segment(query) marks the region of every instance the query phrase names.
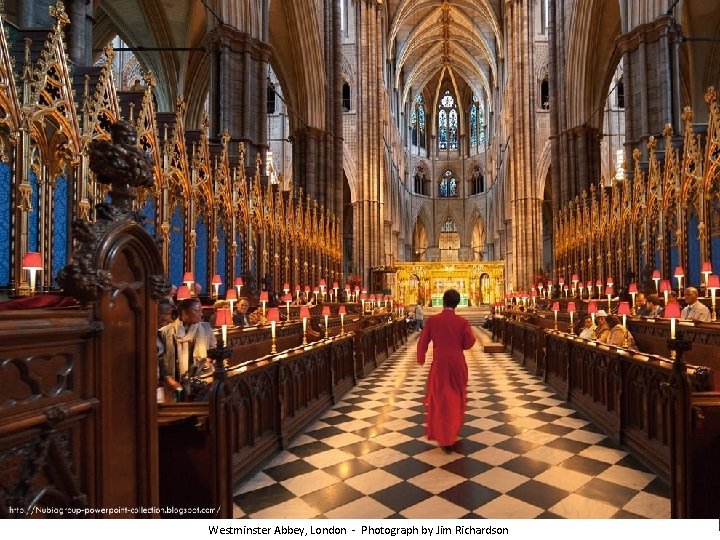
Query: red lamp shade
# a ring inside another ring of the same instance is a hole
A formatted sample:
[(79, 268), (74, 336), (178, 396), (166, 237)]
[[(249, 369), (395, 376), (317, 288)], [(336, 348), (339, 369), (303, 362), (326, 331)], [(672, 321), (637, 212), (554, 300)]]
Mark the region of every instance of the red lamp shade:
[(565, 281), (564, 277), (560, 277), (558, 280), (559, 285), (564, 285)]
[(602, 286), (602, 282), (599, 278), (598, 280), (596, 280), (595, 285), (596, 287), (600, 287)]
[(559, 302), (554, 302), (552, 306), (552, 310), (555, 311), (559, 311), (560, 309)]
[(536, 290), (534, 288), (532, 291), (532, 296), (533, 298), (537, 297), (538, 294)]
[(178, 301), (182, 301), (190, 298), (191, 294), (189, 289), (187, 285), (182, 285), (178, 287), (177, 292), (177, 299)]
[(541, 290), (545, 287), (544, 286), (541, 282), (539, 283), (538, 283), (537, 287), (539, 287), (537, 288)]
[(597, 313), (598, 310), (597, 305), (595, 301), (590, 301), (588, 305), (588, 313)]
[(367, 300), (367, 294), (365, 293), (361, 293), (360, 298), (362, 300)]
[(716, 275), (709, 275), (708, 278), (707, 288), (710, 289), (720, 289), (720, 276)]
[(282, 301), (287, 303), (292, 302), (292, 297), (290, 294), (286, 294), (282, 297)]
[(660, 290), (661, 292), (670, 291), (671, 289), (670, 281), (668, 280), (662, 280), (660, 283)]
[(623, 301), (619, 303), (618, 310), (618, 314), (621, 315), (631, 315), (631, 312), (630, 307), (628, 302)]
[(548, 281), (547, 283), (547, 287), (550, 288), (552, 288), (552, 281)]
[(315, 294), (318, 294), (320, 291), (319, 287), (315, 287), (313, 290), (314, 295)]
[(283, 290), (290, 290), (290, 286), (287, 282), (283, 284)]
[(320, 313), (324, 316), (330, 316), (331, 314), (330, 306), (326, 305), (325, 305), (322, 310), (322, 313)]
[(320, 279), (318, 284), (320, 288), (321, 287), (325, 287), (326, 285), (326, 281), (324, 279)]
[(684, 277), (685, 273), (684, 274), (684, 270), (681, 266), (677, 266), (675, 269), (674, 274), (675, 277)]
[(220, 285), (222, 284), (222, 280), (220, 275), (218, 274), (216, 274), (212, 276), (211, 283), (213, 285)]
[(701, 273), (708, 273), (708, 274), (712, 272), (712, 267), (711, 262), (703, 262), (701, 268)]
[(657, 280), (661, 279), (661, 274), (659, 270), (654, 270), (652, 275), (652, 279), (654, 280), (657, 279)]
[(637, 293), (638, 293), (638, 288), (636, 283), (634, 282), (629, 285), (628, 291), (630, 294)]
[(298, 283), (295, 287), (295, 291), (297, 292), (301, 291), (301, 287)]
[(580, 281), (578, 275), (579, 274), (572, 274), (571, 282), (576, 282)]
[(571, 302), (573, 301), (569, 302), (568, 301), (567, 308), (568, 313), (575, 313), (576, 311), (576, 307), (575, 302)]
[(303, 318), (310, 318), (311, 315), (307, 306), (303, 305), (300, 309), (300, 317)]
[(607, 286), (605, 290), (605, 295), (607, 295), (612, 296), (614, 293), (613, 287), (611, 286)]
[(606, 281), (607, 286), (610, 287), (614, 285), (614, 279), (612, 277), (608, 277)]
[(27, 252), (24, 256), (22, 262), (22, 268), (29, 270), (41, 270), (43, 266), (42, 263), (42, 258), (40, 252)]
[(231, 301), (229, 300), (236, 301), (238, 298), (237, 293), (235, 289), (231, 288), (226, 291), (225, 298), (226, 300)]
[(564, 285), (563, 288), (563, 290), (567, 291), (569, 289), (568, 285)]
[(666, 305), (664, 313), (664, 318), (674, 318), (678, 319), (681, 315), (681, 311), (679, 303), (675, 302), (671, 302)]
[(280, 322), (280, 315), (279, 310), (277, 307), (273, 307), (268, 309), (267, 314), (267, 320), (270, 322)]
[(240, 287), (244, 286), (244, 283), (242, 278), (240, 277), (236, 277), (234, 280), (234, 286), (240, 286)]
[(376, 297), (375, 298), (375, 294), (370, 294), (368, 298), (371, 302), (375, 301)]
[(339, 285), (337, 281), (334, 281), (333, 284), (333, 289), (338, 289), (339, 287)]
[(194, 276), (192, 272), (185, 272), (183, 278), (183, 282), (185, 283), (190, 282), (194, 282)]
[(268, 302), (269, 300), (269, 296), (267, 291), (261, 291), (259, 297), (259, 301), (262, 302)]
[(232, 316), (228, 308), (222, 308), (217, 310), (216, 315), (215, 322), (215, 326), (232, 326), (233, 324)]
[(351, 290), (351, 286), (348, 284), (346, 284), (345, 287), (345, 291), (348, 292)]
[(587, 281), (586, 286), (589, 289), (593, 288), (592, 287), (592, 281)]
[(344, 305), (341, 305), (338, 309), (338, 315), (345, 315), (346, 313), (346, 309)]
[(309, 285), (306, 285), (304, 288), (304, 292), (309, 293), (311, 292), (311, 289)]

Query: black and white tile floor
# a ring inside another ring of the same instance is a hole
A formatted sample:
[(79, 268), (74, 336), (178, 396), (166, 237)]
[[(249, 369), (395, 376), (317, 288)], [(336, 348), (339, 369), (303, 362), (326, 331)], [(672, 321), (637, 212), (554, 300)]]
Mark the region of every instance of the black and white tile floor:
[(569, 404), (559, 399), (551, 389), (505, 354), (485, 354), (478, 345), (466, 352), (469, 368), (468, 405), (465, 423), (453, 454), (448, 454), (424, 437), (424, 407), (422, 403), (425, 381), (432, 356), (423, 368), (415, 363), (416, 333), (405, 346), (325, 413), (260, 472), (243, 484), (235, 495), (235, 516), (255, 518), (437, 518), (670, 518), (669, 487), (586, 420)]

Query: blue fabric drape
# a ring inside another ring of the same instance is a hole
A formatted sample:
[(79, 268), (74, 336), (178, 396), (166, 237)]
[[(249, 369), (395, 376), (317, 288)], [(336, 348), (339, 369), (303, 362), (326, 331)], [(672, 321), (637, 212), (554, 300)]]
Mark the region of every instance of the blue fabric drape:
[(52, 210), (52, 270), (51, 268), (53, 282), (55, 285), (55, 276), (67, 263), (68, 223), (68, 183), (67, 178), (61, 176), (56, 179), (55, 187), (53, 191)]
[(180, 208), (176, 206), (171, 218), (170, 227), (169, 278), (171, 283), (177, 285), (181, 285), (184, 271), (184, 219)]
[(12, 212), (11, 211), (11, 187), (12, 171), (8, 164), (0, 162), (0, 286), (8, 286), (10, 281), (11, 240), (10, 228)]
[(203, 214), (200, 214), (195, 225), (196, 236), (195, 259), (195, 279), (202, 287), (202, 291), (209, 292), (208, 267), (208, 228)]

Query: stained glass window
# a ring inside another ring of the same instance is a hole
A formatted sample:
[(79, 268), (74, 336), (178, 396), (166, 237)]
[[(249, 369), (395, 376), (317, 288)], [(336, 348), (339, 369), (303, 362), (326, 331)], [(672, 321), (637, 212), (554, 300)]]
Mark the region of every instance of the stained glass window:
[(473, 103), (470, 110), (470, 138), (472, 147), (476, 147), (478, 142), (477, 131), (477, 104)]
[(40, 187), (35, 173), (30, 171), (29, 179), (32, 191), (31, 198), (31, 205), (32, 209), (28, 217), (29, 223), (27, 251), (39, 251), (39, 203)]
[(439, 190), (439, 197), (457, 197), (457, 182), (453, 174), (449, 169), (443, 175), (440, 181)]
[(0, 163), (0, 286), (5, 286), (9, 285), (10, 279), (10, 232), (11, 210), (11, 201), (10, 197), (11, 191), (11, 170), (10, 166), (4, 163)]
[(446, 91), (441, 99), (440, 105), (440, 109), (438, 113), (438, 150), (458, 150), (458, 118), (457, 107), (454, 99), (448, 90)]

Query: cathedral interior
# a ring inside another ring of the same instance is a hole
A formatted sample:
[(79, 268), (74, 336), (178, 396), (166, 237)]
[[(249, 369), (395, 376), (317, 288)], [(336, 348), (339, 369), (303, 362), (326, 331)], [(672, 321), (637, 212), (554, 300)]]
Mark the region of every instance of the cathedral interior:
[[(28, 509), (214, 507), (219, 517), (495, 518), (689, 518), (718, 516), (720, 420), (720, 331), (715, 303), (720, 284), (720, 10), (712, 0), (65, 0), (6, 0), (0, 3), (0, 452), (0, 517), (25, 517)], [(427, 368), (415, 365), (417, 307), (427, 317), (440, 310), (446, 289), (455, 288), (478, 343), (467, 353), (470, 376), (466, 421), (453, 454), (446, 456), (423, 437), (423, 391)], [(247, 300), (256, 323), (246, 328), (213, 314), (222, 333), (207, 355), (211, 376), (193, 378), (195, 400), (158, 397), (158, 303), (176, 293), (201, 300), (204, 318), (218, 301)], [(620, 343), (582, 338), (582, 321), (602, 314), (622, 317)], [(645, 313), (645, 298), (656, 297), (665, 311)]]

